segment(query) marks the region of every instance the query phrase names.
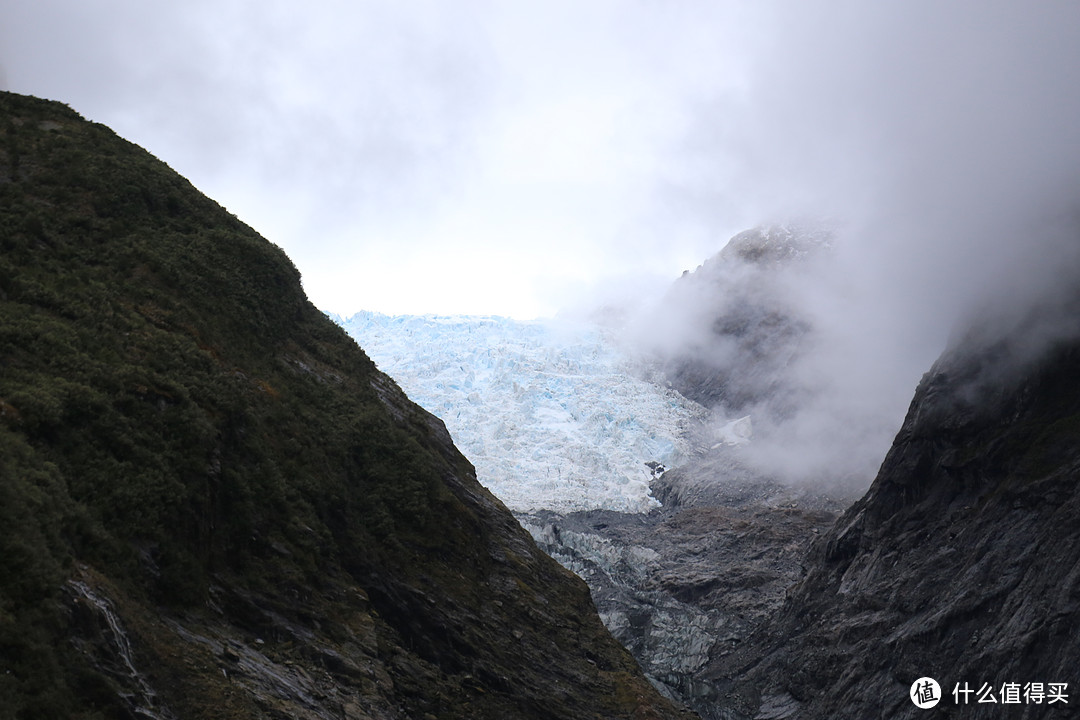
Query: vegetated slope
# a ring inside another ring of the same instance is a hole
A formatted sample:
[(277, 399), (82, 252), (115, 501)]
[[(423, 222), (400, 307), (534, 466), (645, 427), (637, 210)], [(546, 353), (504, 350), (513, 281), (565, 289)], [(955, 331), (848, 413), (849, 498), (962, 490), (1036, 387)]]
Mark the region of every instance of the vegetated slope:
[[(921, 382), (904, 423), (871, 488), (810, 552), (807, 577), (793, 591), (778, 618), (738, 650), (716, 658), (709, 674), (743, 700), (740, 717), (923, 717), (908, 695), (914, 681), (927, 675), (939, 681), (943, 697), (935, 712), (967, 718), (1033, 718), (1073, 716), (1080, 679), (1080, 501), (1077, 490), (1080, 449), (1080, 341), (1059, 332), (1076, 322), (1077, 304), (1062, 310), (1035, 312), (1009, 339), (980, 343), (976, 332), (943, 356)], [(1042, 329), (1055, 326), (1059, 339), (1036, 360), (1029, 349)], [(1067, 703), (1050, 703), (1051, 683), (1066, 684)]]
[(441, 422), (409, 401), (303, 294), (297, 272), (283, 253), (148, 154), (56, 103), (0, 92), (0, 502), (0, 717), (580, 718), (676, 716), (601, 625), (584, 584), (541, 552), (500, 503), (476, 482), (472, 466), (455, 450)]

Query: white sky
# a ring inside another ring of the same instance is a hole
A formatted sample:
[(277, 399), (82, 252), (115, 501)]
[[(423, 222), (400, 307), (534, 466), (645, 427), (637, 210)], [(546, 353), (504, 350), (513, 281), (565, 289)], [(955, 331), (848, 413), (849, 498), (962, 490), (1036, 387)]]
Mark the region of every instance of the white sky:
[(863, 234), (849, 261), (881, 295), (881, 323), (914, 292), (923, 297), (909, 323), (950, 316), (978, 289), (1016, 273), (1018, 249), (988, 227), (1024, 227), (1047, 192), (1075, 190), (1080, 141), (1076, 75), (1080, 67), (1080, 4), (1070, 0), (901, 1), (689, 0), (384, 0), (189, 0), (167, 3), (144, 0), (9, 0), (0, 11), (0, 82), (13, 91), (59, 100), (148, 149), (287, 252), (302, 272), (307, 293), (320, 308), (345, 315), (363, 309), (394, 313), (470, 313), (536, 317), (613, 287), (661, 287), (719, 250), (732, 234), (759, 222), (806, 214), (842, 216)]
[(0, 23), (0, 59), (9, 90), (60, 100), (151, 151), (290, 254), (304, 276), (305, 288), (318, 306), (336, 312), (471, 312), (528, 317), (547, 314), (609, 276), (650, 274), (668, 281), (716, 251), (744, 219), (734, 217), (723, 228), (664, 227), (656, 185), (664, 175), (696, 104), (727, 92), (739, 74), (730, 39), (742, 31), (734, 11), (701, 3), (666, 8), (646, 2), (253, 2), (226, 0), (149, 3), (138, 0), (35, 0), (4, 9)]

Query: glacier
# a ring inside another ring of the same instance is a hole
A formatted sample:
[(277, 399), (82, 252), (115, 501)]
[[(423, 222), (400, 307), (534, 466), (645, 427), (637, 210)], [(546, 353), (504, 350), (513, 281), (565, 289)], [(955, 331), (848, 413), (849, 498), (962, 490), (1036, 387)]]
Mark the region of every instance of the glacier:
[(391, 376), (414, 401), (443, 420), (459, 448), (475, 465), (478, 479), (517, 514), (548, 510), (560, 513), (601, 509), (642, 514), (660, 505), (650, 493), (650, 482), (656, 474), (683, 463), (691, 454), (691, 430), (707, 416), (707, 410), (648, 377), (648, 372), (601, 327), (588, 323), (558, 319), (522, 321), (496, 316), (388, 315), (367, 311), (344, 318), (331, 315), (359, 344), (383, 372)]

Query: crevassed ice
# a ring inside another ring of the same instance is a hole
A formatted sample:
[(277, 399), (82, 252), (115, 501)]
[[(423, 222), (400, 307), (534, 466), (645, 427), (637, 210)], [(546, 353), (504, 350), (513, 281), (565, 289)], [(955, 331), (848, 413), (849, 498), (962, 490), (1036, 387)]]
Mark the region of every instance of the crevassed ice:
[(363, 311), (339, 322), (385, 373), (394, 378), (411, 399), (443, 420), (457, 445), (475, 465), (479, 479), (512, 510), (523, 513), (546, 509), (561, 512), (600, 508), (643, 513), (659, 504), (649, 495), (650, 460), (674, 468), (690, 453), (685, 431), (705, 410), (678, 394), (633, 375), (629, 358), (597, 328), (551, 320), (523, 322), (494, 316), (390, 316)]

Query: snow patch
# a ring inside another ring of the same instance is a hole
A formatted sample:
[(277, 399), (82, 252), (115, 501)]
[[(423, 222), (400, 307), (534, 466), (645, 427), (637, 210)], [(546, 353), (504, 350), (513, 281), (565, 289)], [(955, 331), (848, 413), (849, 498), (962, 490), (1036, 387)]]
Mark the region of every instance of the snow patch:
[(726, 423), (717, 429), (716, 434), (718, 442), (712, 446), (714, 449), (724, 445), (744, 445), (752, 440), (753, 428), (750, 415), (743, 417)]

